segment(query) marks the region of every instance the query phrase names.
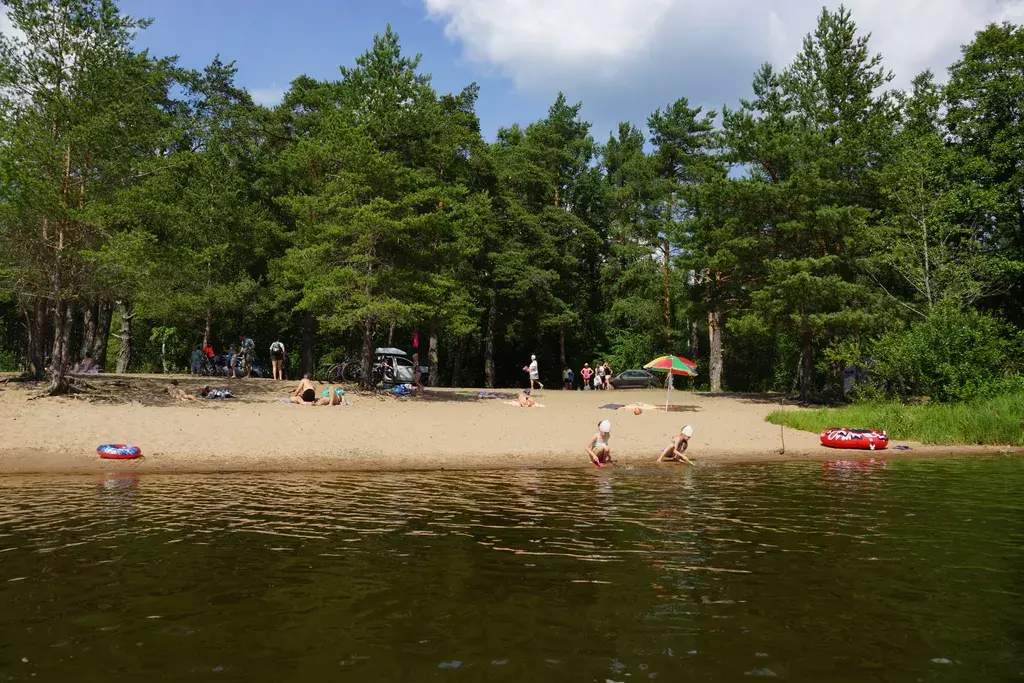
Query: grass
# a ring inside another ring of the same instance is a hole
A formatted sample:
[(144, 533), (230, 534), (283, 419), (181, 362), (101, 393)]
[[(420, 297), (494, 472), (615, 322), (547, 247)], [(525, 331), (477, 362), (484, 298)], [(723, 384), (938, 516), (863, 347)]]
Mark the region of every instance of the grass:
[(988, 399), (958, 404), (927, 404), (910, 406), (896, 403), (875, 403), (859, 404), (833, 409), (775, 411), (766, 418), (769, 422), (805, 431), (817, 432), (833, 427), (868, 428), (885, 430), (893, 440), (907, 440), (936, 445), (987, 445), (1024, 446), (1024, 393), (1015, 393)]

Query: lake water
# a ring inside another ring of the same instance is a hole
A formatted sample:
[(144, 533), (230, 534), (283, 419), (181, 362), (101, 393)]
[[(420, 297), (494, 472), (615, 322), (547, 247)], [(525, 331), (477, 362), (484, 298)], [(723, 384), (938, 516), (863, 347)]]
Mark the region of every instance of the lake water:
[(859, 467), (813, 463), (726, 467), (468, 473), (46, 477), (0, 477), (0, 681), (221, 680), (248, 681), (744, 681), (761, 677), (787, 681), (1024, 681), (1024, 458), (983, 459), (902, 460)]

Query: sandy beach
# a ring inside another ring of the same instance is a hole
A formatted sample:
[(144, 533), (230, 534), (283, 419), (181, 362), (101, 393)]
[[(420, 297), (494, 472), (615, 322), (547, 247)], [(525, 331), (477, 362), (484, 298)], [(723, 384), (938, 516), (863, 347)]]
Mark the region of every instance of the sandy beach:
[[(132, 376), (90, 379), (102, 389), (81, 398), (38, 398), (39, 388), (8, 382), (0, 393), (0, 473), (37, 472), (163, 471), (170, 472), (466, 469), (537, 467), (592, 467), (583, 450), (600, 420), (611, 419), (613, 456), (620, 465), (654, 465), (659, 452), (682, 426), (689, 423), (696, 429), (688, 454), (701, 465), (798, 460), (824, 460), (877, 457), (878, 453), (838, 451), (821, 447), (815, 434), (781, 428), (763, 421), (766, 415), (779, 408), (778, 397), (721, 395), (673, 392), (671, 413), (652, 408), (665, 400), (662, 391), (567, 392), (547, 389), (537, 396), (545, 408), (523, 409), (506, 404), (515, 390), (496, 390), (504, 397), (477, 399), (478, 389), (437, 389), (417, 398), (401, 399), (349, 392), (350, 406), (310, 407), (283, 403), (295, 383), (264, 380), (197, 380), (178, 378), (186, 391), (194, 391), (204, 384), (232, 389), (235, 400), (173, 403), (163, 391), (170, 377)], [(884, 452), (889, 457), (1001, 452), (996, 447), (937, 447), (899, 441), (913, 450)], [(97, 444), (126, 442), (142, 447), (145, 457), (134, 461), (108, 461), (96, 457)], [(638, 416), (631, 409), (639, 402), (649, 406)], [(626, 411), (604, 408), (609, 404), (627, 404)]]

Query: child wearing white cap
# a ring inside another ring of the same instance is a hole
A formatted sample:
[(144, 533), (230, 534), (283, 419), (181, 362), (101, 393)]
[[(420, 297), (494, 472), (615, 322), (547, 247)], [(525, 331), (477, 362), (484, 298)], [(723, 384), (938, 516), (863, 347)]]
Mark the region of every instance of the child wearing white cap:
[(611, 424), (609, 420), (604, 420), (598, 424), (598, 432), (593, 436), (586, 449), (589, 456), (594, 465), (600, 468), (607, 464), (612, 464), (610, 445), (610, 440)]
[(679, 435), (673, 438), (668, 445), (658, 457), (658, 462), (679, 462), (684, 461), (690, 464), (695, 464), (684, 454), (688, 447), (688, 442), (694, 432), (692, 426), (687, 425), (680, 430)]

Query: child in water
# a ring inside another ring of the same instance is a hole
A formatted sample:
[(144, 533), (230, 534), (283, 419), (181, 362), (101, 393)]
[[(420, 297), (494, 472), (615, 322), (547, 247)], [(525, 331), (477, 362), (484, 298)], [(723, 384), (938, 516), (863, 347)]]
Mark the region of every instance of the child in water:
[(596, 466), (600, 468), (607, 464), (612, 464), (611, 453), (609, 444), (610, 440), (611, 424), (609, 420), (604, 420), (598, 424), (598, 432), (593, 436), (586, 449), (589, 457)]
[(678, 436), (674, 437), (658, 458), (658, 462), (680, 462), (684, 461), (690, 464), (695, 464), (684, 454), (688, 447), (688, 442), (694, 432), (692, 426), (687, 425), (681, 429)]

